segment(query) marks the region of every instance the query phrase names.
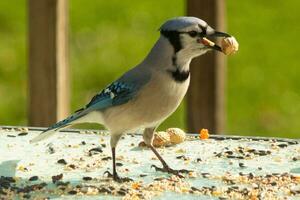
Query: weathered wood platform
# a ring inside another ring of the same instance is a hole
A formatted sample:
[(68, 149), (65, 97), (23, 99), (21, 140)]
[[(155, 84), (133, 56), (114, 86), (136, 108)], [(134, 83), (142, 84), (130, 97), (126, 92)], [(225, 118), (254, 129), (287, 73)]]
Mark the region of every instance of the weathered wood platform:
[(29, 198), (43, 199), (47, 198), (64, 199), (111, 199), (243, 199), (300, 199), (300, 140), (271, 138), (224, 136), (213, 136), (207, 140), (199, 140), (198, 136), (189, 135), (186, 141), (178, 145), (169, 147), (159, 148), (159, 152), (174, 169), (187, 169), (195, 171), (182, 179), (164, 173), (158, 172), (151, 168), (152, 164), (161, 165), (152, 152), (146, 148), (137, 147), (142, 138), (140, 134), (125, 135), (118, 145), (117, 152), (117, 162), (119, 175), (132, 178), (134, 182), (120, 183), (115, 183), (104, 175), (105, 170), (111, 170), (111, 154), (109, 144), (109, 137), (108, 132), (68, 130), (58, 133), (52, 138), (37, 144), (29, 144), (29, 140), (38, 134), (44, 129), (35, 128), (23, 129), (19, 127), (0, 127), (0, 199)]

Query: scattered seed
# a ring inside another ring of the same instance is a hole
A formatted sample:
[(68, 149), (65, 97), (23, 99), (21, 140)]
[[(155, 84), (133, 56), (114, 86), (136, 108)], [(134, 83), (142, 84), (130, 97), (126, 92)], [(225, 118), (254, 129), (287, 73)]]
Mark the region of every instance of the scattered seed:
[(61, 181), (57, 181), (56, 184), (58, 186), (66, 186), (70, 184), (70, 182), (69, 181), (65, 182)]
[(283, 143), (281, 144), (276, 145), (281, 148), (284, 148), (288, 146), (289, 145)]
[(300, 160), (300, 156), (296, 156), (298, 157), (293, 157), (292, 159), (293, 161), (297, 161)]
[(210, 177), (210, 173), (201, 173), (201, 175), (205, 178), (206, 178)]
[(17, 137), (14, 135), (7, 135), (7, 137)]
[(176, 159), (182, 159), (186, 161), (187, 160), (189, 160), (186, 156), (182, 155), (181, 156), (177, 156)]
[(218, 157), (221, 157), (222, 155), (222, 153), (219, 153), (214, 156)]
[(254, 177), (253, 173), (249, 173), (248, 177), (251, 179), (255, 178)]
[(108, 187), (112, 192), (115, 188), (113, 186), (110, 186)]
[(24, 193), (23, 198), (28, 199), (32, 198), (31, 197), (31, 195), (27, 194), (25, 194)]
[(84, 181), (89, 181), (93, 179), (94, 178), (90, 177), (87, 176), (82, 178)]
[(233, 152), (231, 151), (225, 151), (225, 153), (227, 153), (229, 155), (233, 155)]
[(77, 192), (78, 191), (72, 190), (67, 193), (73, 195), (77, 194)]
[(100, 189), (99, 187), (99, 192), (102, 193), (106, 193), (111, 194), (111, 190), (107, 189), (109, 188), (102, 187)]
[(194, 191), (200, 191), (201, 193), (201, 190), (197, 188), (192, 186), (191, 189)]
[(53, 176), (52, 177), (52, 182), (55, 183), (63, 178), (63, 174), (61, 172), (61, 174)]
[(107, 161), (105, 160), (109, 160), (113, 159), (109, 156), (107, 157), (105, 157), (100, 160), (102, 160)]
[(46, 185), (47, 187), (47, 183), (44, 182), (36, 185), (35, 185), (38, 190), (39, 188), (39, 190), (45, 187)]
[(270, 154), (268, 152), (263, 150), (260, 150), (256, 153), (254, 153), (260, 156), (264, 156)]
[(60, 164), (66, 165), (68, 163), (64, 160), (66, 159), (60, 159), (56, 162)]
[(103, 152), (103, 151), (101, 147), (97, 147), (93, 148), (89, 150), (89, 154), (90, 156), (93, 155), (98, 154)]
[(288, 141), (287, 143), (290, 145), (295, 145), (299, 143), (296, 141)]
[(49, 146), (48, 150), (49, 154), (54, 154), (55, 153), (55, 149), (51, 146)]
[(9, 177), (1, 176), (0, 178), (0, 182), (4, 181), (3, 180), (11, 183), (15, 183), (16, 181), (13, 177)]
[(230, 155), (226, 156), (227, 158), (240, 159), (244, 159), (244, 157), (242, 156), (235, 156)]
[(122, 196), (125, 196), (126, 194), (126, 192), (122, 190), (117, 191), (118, 194)]
[(71, 164), (67, 166), (71, 168), (73, 169), (77, 168), (76, 167), (74, 164)]
[(38, 180), (38, 176), (33, 176), (28, 179), (30, 181), (34, 181)]
[(19, 136), (24, 136), (28, 135), (28, 132), (22, 132), (17, 135)]
[(278, 184), (276, 182), (272, 182), (270, 183), (272, 186), (276, 186)]
[(241, 168), (245, 168), (245, 164), (243, 163), (239, 163), (239, 167)]
[(241, 156), (236, 156), (236, 159), (245, 159), (245, 157)]

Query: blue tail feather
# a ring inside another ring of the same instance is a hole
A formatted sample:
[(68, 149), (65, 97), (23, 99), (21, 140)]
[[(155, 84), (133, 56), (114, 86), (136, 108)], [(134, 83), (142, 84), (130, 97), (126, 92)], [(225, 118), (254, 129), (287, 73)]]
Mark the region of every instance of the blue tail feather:
[(58, 130), (70, 125), (71, 123), (72, 122), (86, 115), (87, 114), (81, 111), (82, 112), (77, 112), (67, 118), (63, 120), (58, 122), (55, 124), (51, 126), (46, 130), (41, 133), (41, 134), (34, 138), (30, 141), (31, 143), (40, 141), (49, 137), (53, 135)]

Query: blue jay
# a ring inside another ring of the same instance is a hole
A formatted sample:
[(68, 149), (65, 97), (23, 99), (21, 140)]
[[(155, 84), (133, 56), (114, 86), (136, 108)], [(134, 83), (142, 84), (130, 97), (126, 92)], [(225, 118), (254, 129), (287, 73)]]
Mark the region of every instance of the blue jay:
[(144, 128), (143, 138), (145, 142), (162, 163), (162, 168), (153, 166), (158, 170), (178, 175), (185, 171), (175, 170), (171, 169), (152, 145), (153, 136), (156, 129), (164, 120), (174, 112), (181, 102), (187, 91), (190, 80), (190, 73), (189, 66), (192, 59), (203, 54), (212, 49), (222, 52), (221, 47), (205, 38), (222, 37), (231, 37), (228, 34), (216, 31), (212, 28), (203, 20), (193, 17), (178, 17), (166, 21), (160, 28), (160, 37), (144, 60), (139, 64), (124, 74), (118, 79), (109, 85), (99, 93), (95, 95), (87, 105), (67, 118), (53, 125), (30, 141), (37, 142), (49, 137), (59, 130), (78, 123), (99, 123), (104, 125), (109, 131), (111, 136), (110, 143), (112, 151), (113, 171), (111, 175), (115, 181), (123, 180), (117, 174), (115, 162), (116, 148), (118, 142), (122, 134), (134, 131), (138, 129)]

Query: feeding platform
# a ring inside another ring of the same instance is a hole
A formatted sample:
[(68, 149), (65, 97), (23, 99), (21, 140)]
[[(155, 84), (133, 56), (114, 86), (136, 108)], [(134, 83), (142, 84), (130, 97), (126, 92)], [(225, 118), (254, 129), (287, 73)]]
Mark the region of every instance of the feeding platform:
[(181, 178), (157, 171), (150, 166), (154, 164), (160, 167), (160, 163), (150, 149), (137, 146), (142, 140), (142, 136), (138, 134), (126, 134), (120, 141), (117, 148), (117, 169), (120, 176), (132, 178), (133, 182), (117, 183), (104, 175), (105, 170), (111, 171), (112, 165), (108, 132), (77, 130), (66, 130), (56, 134), (53, 138), (36, 144), (30, 144), (29, 140), (40, 133), (43, 129), (38, 128), (0, 127), (0, 199), (12, 199), (16, 198), (41, 199), (53, 198), (60, 199), (209, 199), (300, 199), (300, 140), (272, 138), (225, 136), (213, 136), (205, 140), (200, 140), (198, 135), (188, 135), (184, 143), (157, 149), (173, 169), (186, 169), (194, 171)]

